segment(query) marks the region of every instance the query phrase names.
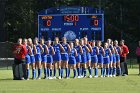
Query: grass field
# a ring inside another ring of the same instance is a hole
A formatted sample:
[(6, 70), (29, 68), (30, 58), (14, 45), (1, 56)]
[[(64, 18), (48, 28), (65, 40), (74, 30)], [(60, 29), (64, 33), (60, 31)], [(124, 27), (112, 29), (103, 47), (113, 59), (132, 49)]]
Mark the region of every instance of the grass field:
[(12, 71), (10, 70), (0, 70), (0, 93), (140, 93), (140, 76), (137, 75), (138, 71), (138, 69), (129, 69), (129, 71), (130, 75), (126, 77), (105, 78), (95, 78), (73, 79), (69, 79), (57, 80), (59, 79), (53, 80), (33, 80), (25, 81), (27, 80), (19, 81), (18, 80), (16, 81), (12, 80)]

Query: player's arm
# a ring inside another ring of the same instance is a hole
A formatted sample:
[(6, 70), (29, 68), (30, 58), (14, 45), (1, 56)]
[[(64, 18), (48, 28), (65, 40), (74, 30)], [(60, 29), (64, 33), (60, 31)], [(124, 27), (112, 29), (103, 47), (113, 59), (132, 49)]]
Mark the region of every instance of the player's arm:
[(23, 54), (26, 55), (27, 53), (26, 45), (25, 47), (23, 44), (22, 48), (23, 50)]
[(41, 50), (41, 55), (44, 51), (44, 48), (39, 44), (39, 46)]
[(51, 47), (52, 51), (52, 55), (55, 55), (55, 52), (53, 47)]
[(62, 45), (60, 43), (59, 45), (62, 52), (63, 53), (64, 53), (64, 49)]
[(70, 53), (71, 49), (68, 43), (67, 45), (68, 49), (68, 53)]
[(83, 54), (83, 50), (81, 46), (79, 46), (80, 48), (80, 53)]
[(111, 50), (109, 48), (109, 54), (111, 57), (112, 53)]
[(45, 45), (45, 50), (47, 55), (49, 52), (48, 47)]
[(103, 47), (101, 47), (102, 51), (102, 55), (105, 56), (105, 52)]
[(93, 52), (92, 48), (90, 44), (88, 44), (88, 49), (89, 47), (90, 52)]
[(75, 56), (78, 56), (77, 50), (75, 49), (74, 48), (75, 52)]
[(115, 46), (114, 49), (115, 54), (118, 54), (118, 52)]
[(96, 49), (97, 55), (99, 55), (99, 48), (97, 46)]
[(37, 54), (37, 50), (35, 45), (33, 45), (34, 54), (36, 55)]
[(29, 54), (32, 55), (32, 50), (30, 46), (28, 46)]
[(86, 45), (85, 47), (88, 54), (90, 51), (88, 47)]

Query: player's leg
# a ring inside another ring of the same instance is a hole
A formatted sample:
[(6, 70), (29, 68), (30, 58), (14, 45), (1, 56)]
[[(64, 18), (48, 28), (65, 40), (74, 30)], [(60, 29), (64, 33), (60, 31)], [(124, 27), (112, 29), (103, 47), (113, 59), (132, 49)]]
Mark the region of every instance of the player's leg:
[(80, 78), (80, 62), (77, 62), (76, 66), (78, 75), (78, 78)]
[(76, 64), (73, 64), (72, 67), (74, 75), (73, 78), (76, 78)]
[(89, 74), (89, 78), (92, 78), (91, 72), (92, 74), (91, 67), (91, 60), (88, 60), (87, 64), (86, 64), (88, 68)]
[(61, 79), (61, 60), (57, 62), (58, 72), (59, 74), (58, 79)]
[(35, 63), (36, 62), (32, 63), (32, 78), (33, 80), (36, 79), (36, 70)]
[(53, 72), (53, 78), (56, 79), (56, 73), (57, 65), (57, 61), (55, 61), (53, 62), (54, 72), (53, 70), (54, 74)]

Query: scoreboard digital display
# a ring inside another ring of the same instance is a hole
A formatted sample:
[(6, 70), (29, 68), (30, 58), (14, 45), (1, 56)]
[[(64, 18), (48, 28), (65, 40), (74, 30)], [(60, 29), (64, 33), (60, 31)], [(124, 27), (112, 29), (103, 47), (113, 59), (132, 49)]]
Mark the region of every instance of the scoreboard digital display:
[(65, 36), (68, 40), (74, 40), (75, 38), (79, 38), (79, 39), (83, 37), (84, 36), (90, 37), (88, 38), (91, 40), (96, 40), (94, 39), (103, 40), (104, 28), (104, 22), (103, 18), (104, 18), (103, 14), (65, 14), (67, 15), (63, 14), (58, 15), (60, 14), (57, 15), (39, 15), (38, 18), (39, 23), (38, 28), (40, 35), (41, 37), (42, 35), (42, 33), (47, 33), (48, 37), (52, 36), (53, 37), (55, 35), (60, 36), (60, 38)]

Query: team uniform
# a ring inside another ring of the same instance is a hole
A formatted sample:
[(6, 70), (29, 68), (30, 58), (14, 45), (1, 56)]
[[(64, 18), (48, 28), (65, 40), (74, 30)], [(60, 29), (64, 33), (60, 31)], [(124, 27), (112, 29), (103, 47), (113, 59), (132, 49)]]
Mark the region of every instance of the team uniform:
[[(77, 50), (76, 63), (83, 61), (81, 59), (80, 46), (78, 45), (79, 46), (75, 46), (76, 51)], [(78, 76), (80, 76), (80, 68), (79, 67), (77, 68)]]
[[(75, 51), (77, 50), (74, 48), (72, 49), (71, 50), (69, 54), (69, 60), (68, 64), (72, 65), (76, 64)], [(76, 76), (76, 69), (73, 69), (74, 75), (75, 78)], [(70, 75), (70, 67), (69, 69), (68, 78)]]
[(26, 46), (27, 53), (25, 57), (26, 63), (26, 64), (30, 64), (31, 63), (29, 51), (28, 46)]
[[(95, 46), (96, 47), (92, 47), (91, 58), (91, 62), (92, 64), (97, 63), (98, 63), (97, 51), (97, 47)], [(94, 69), (95, 73), (95, 77), (99, 76), (98, 75), (98, 68), (96, 66)]]
[(46, 49), (46, 45), (42, 45), (43, 50), (44, 50), (42, 54), (41, 55), (42, 62), (46, 62), (45, 63), (47, 62), (47, 58)]
[[(117, 47), (116, 48), (116, 49), (118, 53), (117, 55), (116, 53), (116, 62), (120, 62), (120, 57), (121, 51), (119, 46)], [(121, 68), (117, 68), (117, 74), (120, 75), (121, 75)]]
[[(48, 48), (47, 60), (47, 64), (52, 64), (53, 62), (52, 52), (53, 50), (52, 51), (53, 47), (51, 46), (49, 47)], [(52, 69), (47, 68), (48, 77), (52, 77)]]
[[(34, 51), (32, 47), (31, 48), (32, 54), (30, 56), (31, 64), (35, 63), (35, 58), (33, 52), (34, 54)], [(32, 78), (35, 79), (36, 77), (36, 70), (34, 69), (32, 69)]]
[[(68, 44), (66, 43), (67, 44), (62, 43), (62, 45), (64, 49), (64, 53), (61, 54), (62, 61), (69, 61), (68, 52)], [(61, 78), (63, 78), (63, 72), (64, 68), (62, 66), (61, 68)], [(68, 77), (68, 68), (64, 69), (66, 70), (66, 77)]]
[[(35, 45), (37, 52), (34, 56), (35, 56), (35, 62), (41, 62), (42, 61), (41, 56), (41, 52), (40, 45), (38, 44), (36, 45)], [(42, 77), (41, 76), (42, 70), (41, 68), (38, 68), (38, 78)]]
[[(47, 63), (47, 58), (46, 49), (46, 45), (44, 45), (46, 44), (42, 45), (43, 50), (44, 50), (42, 54), (41, 53), (41, 58), (43, 63)], [(47, 68), (44, 68), (44, 78), (48, 77), (47, 76)]]
[[(53, 54), (53, 60), (56, 61), (61, 61), (61, 53), (60, 44), (57, 44), (53, 45), (54, 50), (55, 54), (54, 56)], [(59, 67), (59, 76), (61, 76), (61, 69)], [(54, 69), (54, 77), (56, 77), (56, 69)]]
[[(30, 64), (31, 63), (29, 51), (29, 47), (27, 45), (26, 47), (27, 53), (25, 57), (26, 63), (26, 64)], [(30, 69), (26, 69), (27, 79), (31, 76), (29, 76), (30, 74)]]
[[(116, 60), (115, 55), (116, 54), (112, 53), (113, 47), (112, 45), (109, 45), (109, 49), (111, 50), (112, 55), (108, 56), (110, 57), (110, 62), (116, 63), (114, 62), (116, 62), (115, 58)], [(109, 69), (109, 75), (112, 76), (113, 72), (113, 68), (111, 66)]]
[[(104, 62), (103, 64), (110, 64), (110, 57), (109, 57), (110, 53), (109, 53), (109, 48), (106, 49), (104, 50), (105, 51)], [(106, 75), (109, 76), (109, 68), (106, 67)], [(105, 70), (104, 70), (104, 73), (103, 76), (105, 76)], [(104, 68), (105, 69), (105, 68)]]
[[(82, 46), (83, 54), (81, 54), (81, 58), (82, 60), (81, 64), (86, 64), (87, 62), (87, 54), (86, 56), (87, 52), (86, 47), (84, 46)], [(81, 74), (83, 77), (83, 73), (85, 78), (86, 74), (86, 68), (83, 68), (82, 66), (82, 70)]]
[[(103, 56), (103, 52), (102, 47), (99, 47), (99, 54), (97, 55), (98, 59), (98, 64), (103, 64), (104, 62)], [(104, 68), (101, 68), (101, 76), (103, 76)]]

